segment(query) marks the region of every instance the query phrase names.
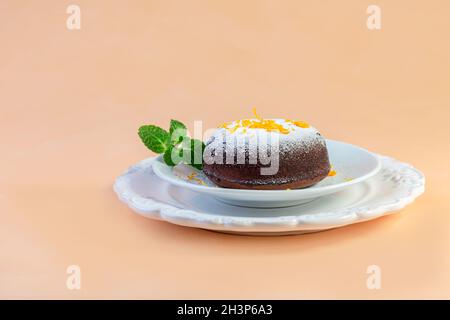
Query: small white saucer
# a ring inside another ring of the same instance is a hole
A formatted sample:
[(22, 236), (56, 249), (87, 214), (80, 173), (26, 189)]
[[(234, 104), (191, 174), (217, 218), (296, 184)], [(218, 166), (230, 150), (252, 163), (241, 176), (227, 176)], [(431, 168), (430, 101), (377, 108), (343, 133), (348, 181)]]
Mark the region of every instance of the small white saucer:
[(352, 185), (339, 192), (321, 197), (306, 204), (282, 208), (252, 208), (232, 206), (219, 201), (208, 195), (199, 193), (186, 188), (172, 185), (161, 179), (153, 172), (152, 165), (156, 158), (146, 159), (131, 167), (122, 175), (115, 180), (114, 189), (120, 199), (134, 211), (148, 218), (163, 220), (179, 225), (206, 229), (230, 233), (258, 235), (271, 235), (304, 233), (324, 230), (373, 219), (403, 208), (424, 192), (425, 179), (422, 173), (409, 165), (384, 156), (378, 156), (381, 163), (381, 170), (374, 176), (360, 183)]
[(372, 153), (364, 149), (347, 143), (331, 140), (327, 140), (327, 145), (330, 161), (336, 174), (328, 177), (316, 184), (308, 188), (287, 190), (260, 190), (228, 189), (215, 186), (202, 172), (184, 164), (177, 165), (176, 167), (170, 167), (165, 164), (161, 157), (157, 158), (153, 165), (154, 172), (162, 179), (171, 184), (204, 194), (209, 195), (223, 202), (234, 205), (250, 207), (259, 207), (263, 208), (276, 207), (284, 207), (307, 203), (319, 197), (337, 192), (368, 179), (376, 174), (379, 170), (381, 166), (378, 157)]

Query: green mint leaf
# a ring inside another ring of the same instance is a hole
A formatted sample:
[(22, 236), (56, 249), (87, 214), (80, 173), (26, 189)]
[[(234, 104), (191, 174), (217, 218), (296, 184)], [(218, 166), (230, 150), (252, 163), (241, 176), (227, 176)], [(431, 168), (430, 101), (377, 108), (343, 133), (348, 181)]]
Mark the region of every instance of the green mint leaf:
[(170, 144), (170, 137), (169, 133), (165, 130), (157, 126), (151, 125), (143, 125), (138, 129), (138, 134), (145, 146), (155, 153), (163, 153), (169, 148)]
[(205, 144), (201, 140), (195, 139), (189, 139), (185, 145), (184, 141), (183, 140), (184, 150), (184, 154), (185, 162), (189, 165), (197, 169), (202, 170), (203, 166), (203, 153), (205, 148)]
[(169, 132), (171, 139), (171, 143), (176, 145), (177, 144), (181, 142), (186, 135), (187, 133), (187, 129), (185, 125), (179, 121), (172, 119), (171, 118), (170, 124), (170, 128)]
[(168, 149), (164, 152), (163, 159), (166, 164), (170, 166), (174, 166), (181, 162), (183, 159), (183, 149), (170, 145)]

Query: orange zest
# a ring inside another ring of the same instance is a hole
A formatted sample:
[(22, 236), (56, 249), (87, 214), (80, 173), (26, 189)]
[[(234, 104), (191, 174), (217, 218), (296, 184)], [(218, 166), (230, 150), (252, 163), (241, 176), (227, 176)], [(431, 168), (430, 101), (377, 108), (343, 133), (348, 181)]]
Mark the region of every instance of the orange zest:
[(257, 119), (261, 121), (263, 120), (257, 113), (255, 106), (252, 110), (255, 117)]
[[(270, 132), (278, 132), (282, 134), (286, 134), (290, 133), (290, 130), (274, 120), (268, 119), (264, 119), (257, 113), (256, 108), (253, 108), (252, 111), (256, 119), (247, 119), (236, 121), (235, 123), (229, 122), (223, 124), (218, 128), (223, 128), (227, 129), (230, 133), (234, 133), (237, 130), (243, 128), (243, 133), (247, 133), (247, 129), (263, 129)], [(305, 128), (310, 128), (309, 124), (303, 121), (284, 120), (286, 122), (291, 123), (298, 127)]]
[(309, 128), (310, 126), (307, 122), (303, 121), (298, 121), (288, 120), (287, 118), (286, 122), (289, 122), (299, 127), (304, 128)]
[(187, 179), (193, 181), (197, 182), (197, 183), (202, 185), (206, 185), (204, 181), (196, 177), (197, 174), (194, 172), (193, 172), (187, 176)]

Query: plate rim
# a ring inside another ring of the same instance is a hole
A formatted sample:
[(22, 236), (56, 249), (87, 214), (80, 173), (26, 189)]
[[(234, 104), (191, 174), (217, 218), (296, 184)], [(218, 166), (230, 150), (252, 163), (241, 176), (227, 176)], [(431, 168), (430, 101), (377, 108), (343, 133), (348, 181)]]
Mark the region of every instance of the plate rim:
[(277, 232), (311, 230), (319, 231), (374, 219), (381, 216), (400, 210), (413, 201), (425, 191), (425, 178), (422, 172), (410, 165), (386, 156), (377, 155), (382, 162), (390, 164), (389, 168), (393, 170), (391, 179), (400, 181), (405, 178), (409, 189), (404, 196), (395, 198), (385, 203), (375, 205), (367, 205), (349, 209), (343, 208), (332, 211), (296, 216), (252, 217), (226, 216), (218, 216), (211, 214), (178, 207), (149, 198), (145, 198), (127, 188), (133, 172), (144, 170), (152, 170), (151, 164), (157, 157), (152, 157), (141, 161), (135, 165), (131, 166), (127, 171), (116, 179), (113, 188), (119, 199), (126, 204), (134, 211), (148, 218), (160, 220), (183, 226), (207, 229), (217, 231), (258, 232), (270, 233)]

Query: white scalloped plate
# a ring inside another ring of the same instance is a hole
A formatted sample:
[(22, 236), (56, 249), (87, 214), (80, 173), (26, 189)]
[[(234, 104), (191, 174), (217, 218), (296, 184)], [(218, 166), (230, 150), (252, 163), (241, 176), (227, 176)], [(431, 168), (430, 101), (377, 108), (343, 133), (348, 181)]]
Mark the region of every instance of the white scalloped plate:
[(324, 196), (306, 204), (282, 208), (256, 208), (238, 207), (219, 202), (209, 195), (201, 194), (185, 188), (171, 185), (155, 175), (152, 169), (152, 164), (156, 158), (146, 159), (131, 167), (122, 175), (115, 180), (114, 189), (120, 200), (127, 204), (132, 210), (146, 217), (165, 221), (179, 225), (231, 233), (259, 235), (297, 234), (324, 230), (373, 219), (403, 208), (424, 192), (425, 179), (422, 173), (411, 166), (388, 157), (379, 156), (381, 163), (381, 170), (373, 177), (363, 182), (350, 186), (342, 191), (330, 195)]
[[(200, 171), (186, 165), (182, 164), (172, 167), (167, 166), (162, 159), (162, 157), (158, 157), (153, 164), (153, 169), (157, 176), (166, 181), (172, 184), (201, 193), (212, 196), (228, 204), (250, 207), (259, 207), (264, 208), (275, 207), (284, 207), (307, 203), (319, 197), (337, 192), (368, 179), (373, 176), (380, 170), (381, 166), (380, 162), (377, 156), (370, 152), (362, 148), (343, 142), (332, 140), (326, 140), (330, 160), (336, 175), (327, 177), (318, 183), (308, 188), (287, 190), (260, 190), (232, 189), (217, 187)], [(193, 180), (191, 174), (196, 174)]]

